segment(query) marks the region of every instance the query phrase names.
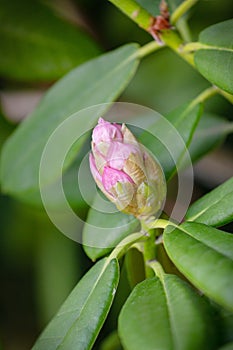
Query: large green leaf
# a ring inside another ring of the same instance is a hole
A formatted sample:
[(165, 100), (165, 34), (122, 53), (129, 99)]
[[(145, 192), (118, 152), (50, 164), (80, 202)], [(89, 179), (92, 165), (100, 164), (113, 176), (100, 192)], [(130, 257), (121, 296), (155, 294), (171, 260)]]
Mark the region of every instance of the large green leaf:
[(193, 137), (192, 141), (189, 147), (189, 151), (191, 156), (192, 161), (195, 161), (203, 156), (219, 145), (223, 141), (225, 136), (233, 132), (233, 123), (228, 121), (225, 119), (211, 113), (204, 113), (201, 118)]
[(84, 350), (91, 349), (94, 342), (106, 318), (114, 297), (119, 278), (119, 272), (118, 263), (116, 259), (110, 261), (103, 259), (96, 264), (81, 280), (64, 303), (56, 315), (51, 321), (38, 339), (32, 350), (56, 350), (54, 349)]
[[(199, 120), (200, 114), (200, 105), (197, 105), (190, 110), (189, 105), (186, 104), (178, 108), (167, 115), (167, 121), (164, 119), (159, 119), (155, 124), (150, 127), (149, 132), (145, 132), (138, 138), (144, 145), (149, 148), (159, 161), (164, 171), (166, 178), (170, 179), (176, 170), (177, 164), (182, 165), (180, 163), (186, 151), (186, 147), (190, 144), (192, 137)], [(160, 140), (152, 135), (159, 135)]]
[[(72, 71), (53, 86), (47, 93), (33, 113), (21, 124), (5, 145), (2, 155), (1, 170), (1, 178), (3, 190), (10, 194), (22, 196), (27, 200), (27, 194), (34, 192), (39, 190), (39, 166), (43, 150), (49, 138), (56, 128), (73, 113), (94, 105), (108, 102), (114, 100), (122, 91), (134, 74), (138, 64), (138, 60), (136, 56), (138, 45), (134, 44), (129, 44), (114, 51), (101, 56), (82, 65)], [(99, 107), (91, 115), (85, 116), (85, 124), (83, 118), (76, 120), (74, 133), (77, 129), (77, 135), (82, 133), (87, 127), (91, 128), (98, 118), (98, 114), (103, 113), (103, 108)], [(64, 143), (69, 141), (69, 133), (66, 134), (61, 131), (60, 140), (56, 147), (54, 156), (62, 152)], [(48, 166), (48, 172), (52, 172), (49, 179), (51, 183), (58, 175), (55, 168)], [(79, 142), (79, 147), (83, 143)], [(77, 153), (78, 148), (74, 149)], [(82, 137), (82, 141), (86, 137)]]
[(211, 82), (226, 91), (233, 94), (233, 81), (232, 77), (233, 65), (233, 43), (232, 39), (233, 23), (233, 19), (232, 19), (211, 26), (206, 29), (202, 31), (199, 37), (199, 42), (209, 46), (207, 49), (201, 49), (195, 52), (194, 59), (197, 67), (201, 74)]
[[(86, 149), (82, 148), (79, 152), (77, 157), (72, 164), (64, 173), (62, 176), (62, 186), (64, 193), (61, 191), (59, 189), (60, 178), (50, 184), (46, 188), (46, 202), (47, 208), (50, 208), (54, 210), (64, 210), (65, 203), (63, 198), (65, 197), (70, 205), (74, 210), (78, 210), (80, 218), (83, 214), (83, 210), (85, 213), (88, 209), (88, 203), (83, 199), (77, 179), (77, 175), (79, 171), (80, 167), (80, 163), (85, 155)], [(31, 205), (43, 208), (43, 204), (40, 193), (39, 188), (34, 191), (28, 192), (26, 197), (24, 192), (21, 194), (17, 194), (17, 196), (21, 201)]]
[(170, 227), (165, 229), (164, 240), (165, 248), (170, 258), (182, 273), (199, 289), (212, 299), (224, 307), (233, 310), (233, 296), (232, 292), (233, 288), (233, 237), (231, 234), (221, 231), (203, 224), (187, 222), (175, 229)]
[(233, 220), (233, 177), (195, 202), (188, 210), (186, 216), (186, 220), (193, 221), (201, 223), (212, 226), (221, 226)]
[(100, 50), (93, 40), (84, 32), (61, 19), (47, 6), (39, 0), (29, 1), (31, 0), (14, 1), (0, 0), (0, 20), (1, 24), (0, 33), (1, 50), (0, 61), (0, 75), (6, 78), (27, 81), (44, 81), (53, 80), (59, 78), (71, 69), (96, 55), (100, 53)]
[[(133, 217), (129, 215), (124, 214), (116, 210), (115, 206), (109, 202), (107, 202), (107, 209), (105, 210), (103, 206), (100, 210), (93, 209), (99, 205), (99, 196), (96, 196), (90, 209), (88, 215), (83, 231), (83, 241), (84, 249), (87, 255), (93, 260), (95, 260), (105, 255), (111, 251), (113, 247), (117, 245), (120, 241), (138, 228), (139, 224), (138, 220)], [(112, 213), (106, 211), (112, 207)]]
[(207, 303), (183, 281), (174, 275), (166, 275), (166, 273), (160, 281), (158, 278), (147, 279), (136, 286), (126, 302), (121, 312), (119, 319), (119, 334), (123, 344), (127, 350), (168, 350), (196, 350), (217, 349), (215, 344), (216, 338), (214, 331), (212, 313)]

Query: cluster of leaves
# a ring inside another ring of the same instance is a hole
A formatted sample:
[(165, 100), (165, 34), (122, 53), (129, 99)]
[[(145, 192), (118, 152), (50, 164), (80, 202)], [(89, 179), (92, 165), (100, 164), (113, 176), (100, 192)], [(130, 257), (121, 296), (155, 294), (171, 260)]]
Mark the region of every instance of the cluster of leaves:
[[(233, 177), (226, 182), (193, 204), (187, 212), (184, 223), (178, 226), (172, 223), (166, 227), (163, 233), (163, 242), (157, 245), (157, 258), (163, 266), (163, 270), (157, 263), (151, 264), (156, 276), (146, 279), (138, 274), (140, 261), (133, 245), (137, 240), (144, 244), (141, 233), (133, 234), (138, 228), (139, 222), (121, 213), (103, 214), (90, 207), (83, 233), (83, 243), (86, 254), (94, 261), (100, 259), (79, 282), (37, 341), (32, 349), (81, 349), (91, 349), (110, 310), (120, 278), (119, 260), (124, 253), (132, 291), (120, 313), (118, 330), (122, 344), (127, 349), (217, 349), (233, 337), (224, 338), (222, 329), (224, 321), (227, 330), (226, 313), (232, 320), (233, 304), (233, 235), (216, 228), (233, 221)], [(12, 40), (11, 23), (0, 32), (1, 44), (3, 52), (0, 59), (0, 72), (4, 77), (30, 81), (38, 79), (42, 81), (58, 79), (71, 68), (78, 65), (49, 89), (36, 109), (14, 132), (4, 145), (1, 160), (1, 181), (3, 192), (32, 204), (41, 205), (39, 182), (39, 169), (42, 152), (51, 133), (73, 113), (90, 106), (113, 101), (119, 97), (136, 72), (145, 50), (137, 44), (128, 44), (81, 64), (82, 62), (99, 53), (99, 49), (92, 40), (53, 14), (48, 7), (38, 2), (22, 1), (14, 11), (21, 11), (25, 19), (22, 30), (17, 29), (13, 36), (27, 35), (27, 45), (12, 46), (13, 52), (9, 52), (9, 40)], [(198, 43), (190, 43), (183, 51), (175, 45), (175, 51), (185, 58), (188, 52), (196, 69), (216, 87), (211, 87), (209, 91), (222, 94), (231, 102), (233, 91), (232, 75), (233, 55), (232, 37), (233, 19), (206, 28), (200, 35)], [(177, 130), (190, 150), (192, 161), (198, 159), (209, 151), (233, 130), (233, 123), (202, 112), (202, 96), (168, 114), (166, 118)], [(184, 150), (180, 149), (172, 161), (167, 151), (146, 132), (139, 136), (140, 141), (154, 153), (160, 162), (168, 182), (176, 171)], [(67, 159), (63, 181), (67, 198), (77, 209), (80, 205), (80, 194), (73, 191), (76, 184), (75, 173), (83, 154), (83, 139), (76, 149), (79, 157), (73, 166), (73, 157)], [(37, 55), (39, 41), (31, 30), (30, 11), (35, 11), (35, 5), (39, 22), (49, 15), (51, 27), (41, 26), (41, 35), (47, 36), (46, 57)], [(50, 196), (50, 206), (62, 209), (62, 199), (54, 195), (54, 187), (58, 174), (53, 172), (49, 182), (44, 184)], [(12, 10), (10, 2), (2, 0), (0, 17), (3, 21)], [(103, 344), (103, 349), (120, 346), (118, 336), (114, 334)], [(175, 33), (173, 29), (168, 31), (168, 39), (164, 36), (165, 43), (172, 48), (176, 39), (169, 40), (169, 33)], [(11, 61), (16, 54), (20, 64), (13, 71)], [(107, 238), (96, 227), (110, 227)], [(149, 11), (148, 1), (137, 1)], [(89, 124), (94, 126), (99, 115), (94, 115)], [(28, 61), (27, 49), (36, 55)], [(233, 343), (229, 343), (221, 349), (232, 349)], [(124, 239), (124, 245), (111, 250)], [(57, 147), (58, 154), (62, 149), (62, 141)], [(53, 67), (48, 68), (49, 56)], [(150, 131), (157, 127), (151, 124)], [(57, 37), (58, 28), (62, 35)], [(166, 132), (161, 128), (161, 135)]]

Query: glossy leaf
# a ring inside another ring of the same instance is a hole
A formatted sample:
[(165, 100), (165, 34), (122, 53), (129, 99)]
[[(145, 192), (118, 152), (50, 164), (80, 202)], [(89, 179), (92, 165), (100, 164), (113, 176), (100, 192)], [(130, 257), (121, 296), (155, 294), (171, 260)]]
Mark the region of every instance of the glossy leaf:
[[(84, 249), (87, 255), (93, 260), (95, 260), (105, 255), (111, 251), (120, 241), (131, 233), (135, 232), (139, 225), (139, 221), (132, 216), (124, 214), (116, 210), (113, 204), (106, 200), (107, 208), (106, 210), (104, 208), (97, 210), (93, 208), (98, 208), (99, 202), (99, 196), (96, 196), (91, 208), (89, 210), (88, 215), (83, 231), (83, 243)], [(112, 207), (112, 213), (106, 212)]]
[(233, 23), (233, 19), (210, 26), (203, 31), (202, 31), (199, 37), (199, 42), (203, 44), (210, 46), (210, 48), (206, 49), (201, 49), (196, 51), (194, 56), (195, 64), (202, 75), (211, 82), (226, 91), (233, 94), (233, 82), (232, 78), (233, 64), (233, 44), (232, 39)]
[(113, 300), (119, 277), (118, 264), (116, 259), (110, 261), (103, 259), (90, 269), (77, 285), (62, 306), (55, 317), (51, 321), (38, 339), (32, 350), (52, 350), (56, 349), (83, 350), (87, 350), (91, 348), (105, 320)]
[(196, 201), (188, 210), (186, 216), (186, 220), (193, 221), (201, 223), (212, 226), (221, 226), (233, 220), (233, 205), (232, 207), (233, 199), (233, 177), (227, 181)]
[(233, 235), (216, 229), (203, 224), (187, 222), (175, 229), (170, 227), (165, 229), (164, 240), (165, 248), (170, 258), (182, 273), (199, 289), (216, 302), (229, 310), (233, 310), (233, 297), (232, 293), (233, 287)]
[[(2, 187), (5, 192), (27, 198), (27, 193), (38, 192), (39, 176), (39, 166), (43, 150), (50, 136), (58, 126), (72, 114), (90, 106), (103, 103), (114, 100), (121, 92), (132, 77), (137, 67), (138, 61), (136, 54), (138, 46), (135, 44), (129, 44), (114, 51), (101, 56), (82, 65), (72, 71), (63, 78), (50, 89), (35, 110), (16, 130), (6, 144), (3, 150), (1, 168), (1, 175)], [(86, 116), (86, 121), (85, 126), (81, 117), (75, 124), (77, 133), (89, 126), (91, 129), (98, 117), (98, 113), (103, 113), (103, 107), (96, 110), (96, 114)], [(63, 142), (69, 141), (69, 135), (61, 134), (61, 139), (56, 149), (57, 155), (63, 149)], [(49, 182), (56, 180), (58, 175), (53, 167), (47, 169), (50, 175)], [(82, 138), (75, 150), (76, 154), (85, 138), (85, 137)], [(68, 160), (72, 162), (72, 157)]]
[[(139, 138), (140, 141), (149, 149), (150, 149), (159, 161), (164, 171), (166, 178), (170, 179), (175, 172), (177, 164), (180, 162), (185, 153), (185, 149), (190, 143), (194, 132), (200, 117), (200, 104), (190, 110), (186, 104), (178, 108), (167, 115), (167, 119), (171, 124), (171, 128), (165, 120), (160, 120), (150, 127), (149, 131), (156, 134), (157, 130), (159, 130), (160, 141), (148, 132), (143, 133)], [(171, 156), (171, 149), (173, 153)], [(175, 143), (176, 147), (173, 147)]]
[[(72, 164), (64, 173), (62, 176), (62, 184), (65, 197), (70, 205), (74, 210), (78, 210), (79, 214), (79, 217), (82, 217), (83, 211), (88, 211), (88, 203), (84, 200), (80, 191), (79, 184), (77, 180), (77, 175), (79, 171), (80, 163), (85, 155), (84, 151), (85, 152), (89, 152), (84, 148), (82, 148), (79, 153), (78, 156)], [(59, 187), (60, 179), (57, 180), (46, 186), (46, 203), (47, 207), (53, 210), (64, 210), (65, 203), (63, 193), (58, 189)], [(39, 188), (37, 190), (27, 193), (26, 197), (24, 192), (17, 194), (17, 198), (26, 203), (43, 209), (43, 204), (40, 193)]]
[(174, 275), (166, 275), (165, 273), (161, 281), (157, 278), (147, 279), (136, 286), (126, 302), (121, 312), (119, 319), (119, 334), (123, 344), (127, 350), (165, 350), (169, 349), (174, 350), (197, 350), (216, 349), (215, 343), (216, 339), (214, 329), (211, 311), (208, 304), (187, 284)]
[(58, 17), (52, 10), (41, 1), (35, 0), (33, 2), (29, 0), (14, 1), (0, 0), (0, 20), (1, 24), (0, 33), (1, 50), (0, 61), (0, 75), (7, 78), (24, 81), (50, 81), (59, 78), (73, 68), (87, 60), (99, 54), (100, 50), (95, 42), (83, 31)]
[(192, 141), (189, 147), (189, 151), (191, 156), (192, 161), (195, 161), (202, 157), (220, 144), (224, 139), (227, 135), (233, 132), (233, 123), (229, 122), (225, 119), (211, 113), (204, 113), (201, 118), (193, 137)]

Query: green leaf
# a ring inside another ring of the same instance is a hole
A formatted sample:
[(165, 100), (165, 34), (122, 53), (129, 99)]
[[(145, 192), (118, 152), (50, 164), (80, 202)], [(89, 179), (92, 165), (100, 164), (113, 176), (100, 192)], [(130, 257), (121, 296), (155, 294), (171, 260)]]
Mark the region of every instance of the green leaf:
[[(224, 140), (225, 136), (233, 132), (233, 123), (229, 122), (225, 119), (211, 113), (204, 113), (202, 116), (194, 134), (192, 141), (189, 147), (189, 151), (191, 156), (192, 161), (195, 161), (202, 157), (220, 144)], [(205, 131), (208, 130), (208, 133)]]
[[(106, 201), (107, 207), (106, 209), (103, 207), (98, 210), (94, 209), (100, 205), (100, 197), (96, 196), (93, 202), (92, 206), (89, 210), (87, 219), (84, 226), (83, 233), (83, 239), (82, 243), (85, 251), (88, 256), (94, 261), (99, 258), (109, 253), (120, 241), (131, 233), (137, 230), (139, 223), (137, 219), (132, 216), (119, 212), (112, 203)], [(112, 208), (112, 214), (106, 211)]]
[(118, 263), (116, 259), (110, 261), (103, 259), (90, 269), (86, 275), (82, 278), (60, 309), (55, 317), (51, 321), (38, 339), (32, 349), (35, 350), (55, 350), (53, 349), (86, 350), (91, 349), (98, 334), (105, 320), (113, 300), (119, 277), (119, 272)]
[(33, 2), (29, 0), (17, 1), (0, 0), (0, 21), (2, 24), (0, 30), (1, 53), (0, 58), (0, 75), (7, 78), (24, 81), (50, 81), (59, 78), (73, 68), (87, 60), (99, 54), (100, 50), (95, 42), (82, 30), (63, 20), (41, 1), (35, 0)]
[[(187, 103), (168, 114), (167, 117), (168, 123), (165, 119), (160, 119), (149, 128), (150, 132), (144, 132), (138, 139), (149, 149), (150, 149), (159, 161), (164, 171), (166, 178), (170, 179), (176, 171), (177, 164), (181, 161), (185, 153), (185, 144), (187, 147), (190, 143), (194, 132), (200, 117), (200, 105), (196, 105), (194, 108), (190, 109)], [(153, 134), (158, 135), (162, 141), (154, 137)]]
[(165, 273), (161, 281), (157, 278), (147, 279), (136, 286), (126, 302), (121, 312), (119, 319), (119, 334), (123, 344), (127, 350), (145, 350), (149, 349), (158, 350), (165, 350), (169, 349), (174, 350), (197, 350), (216, 349), (215, 345), (216, 337), (214, 331), (212, 312), (205, 300), (201, 297), (186, 283), (174, 275), (166, 275)]
[[(88, 203), (84, 200), (80, 191), (79, 183), (77, 181), (77, 175), (79, 171), (80, 164), (83, 158), (88, 151), (82, 148), (79, 153), (77, 157), (70, 167), (66, 170), (62, 176), (62, 185), (64, 193), (60, 191), (59, 187), (60, 179), (57, 180), (46, 186), (46, 202), (47, 208), (54, 210), (64, 210), (64, 206), (66, 206), (66, 202), (64, 202), (64, 195), (70, 205), (74, 210), (78, 210), (79, 217), (83, 217), (83, 212), (87, 212), (88, 208)], [(17, 194), (17, 198), (21, 201), (26, 203), (40, 208), (44, 208), (39, 189), (28, 193), (26, 197), (24, 192), (21, 194)]]
[(156, 16), (160, 14), (159, 5), (160, 7), (160, 0), (137, 0), (135, 1), (139, 4), (151, 14), (154, 16)]
[[(159, 0), (137, 0), (136, 2), (139, 4), (150, 13), (154, 16), (156, 16), (160, 15), (160, 7), (161, 1)], [(176, 8), (182, 1), (183, 0), (168, 0), (167, 2), (169, 6), (170, 12)]]
[(209, 46), (207, 49), (201, 49), (195, 52), (194, 58), (195, 64), (202, 75), (212, 83), (216, 85), (222, 89), (228, 92), (233, 94), (233, 82), (232, 78), (233, 64), (233, 43), (232, 39), (233, 23), (233, 19), (232, 19), (211, 26), (206, 29), (202, 31), (199, 37), (199, 42)]
[(186, 216), (186, 220), (193, 221), (201, 223), (212, 226), (222, 226), (233, 220), (233, 205), (232, 207), (233, 199), (233, 177), (224, 183), (213, 190), (204, 196), (191, 205), (187, 212)]
[[(72, 114), (90, 106), (113, 101), (121, 92), (135, 73), (138, 64), (138, 60), (136, 56), (138, 45), (134, 44), (129, 44), (86, 63), (73, 70), (53, 86), (47, 93), (33, 113), (19, 126), (5, 145), (2, 155), (1, 164), (1, 175), (2, 187), (5, 192), (13, 195), (22, 196), (27, 200), (27, 194), (34, 192), (39, 190), (39, 166), (43, 150), (50, 136), (58, 126)], [(96, 115), (89, 113), (84, 122), (83, 118), (76, 120), (75, 125), (77, 133), (82, 134), (83, 130), (94, 125), (98, 117), (98, 113), (103, 113), (103, 107), (99, 107), (96, 111)], [(62, 153), (64, 143), (69, 141), (69, 134), (61, 133), (60, 140), (55, 151), (58, 154)], [(58, 174), (55, 167), (48, 167), (49, 179), (49, 183), (57, 180)], [(75, 151), (77, 153), (84, 140), (88, 135), (84, 136)], [(69, 157), (69, 162), (65, 162), (67, 167), (72, 158)]]
[(165, 248), (170, 258), (182, 273), (199, 289), (216, 302), (229, 310), (233, 310), (233, 297), (232, 293), (233, 287), (233, 235), (199, 223), (187, 222), (175, 229), (170, 227), (165, 228), (164, 240)]

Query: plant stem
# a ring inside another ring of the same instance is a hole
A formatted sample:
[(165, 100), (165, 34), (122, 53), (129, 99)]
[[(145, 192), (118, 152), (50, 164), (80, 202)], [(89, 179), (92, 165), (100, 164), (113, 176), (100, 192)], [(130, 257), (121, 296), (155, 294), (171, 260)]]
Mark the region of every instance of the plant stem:
[(153, 19), (153, 16), (138, 4), (136, 1), (132, 0), (108, 0), (117, 7), (130, 18), (142, 28), (146, 30), (149, 28)]
[[(153, 45), (149, 43), (147, 48), (145, 47), (141, 49), (141, 54), (139, 50), (139, 57), (143, 57), (160, 48), (165, 44), (171, 48), (177, 53), (184, 59), (194, 66), (193, 58), (193, 54), (189, 52), (182, 52), (182, 50), (184, 43), (177, 33), (172, 30), (163, 30), (160, 34), (161, 39), (161, 43), (156, 43)], [(133, 0), (108, 0), (117, 7), (130, 18), (135, 22), (142, 28), (148, 32), (153, 22), (154, 18), (151, 14), (141, 7), (138, 3)]]
[(115, 258), (120, 258), (128, 249), (131, 246), (135, 243), (141, 240), (145, 240), (147, 237), (141, 232), (137, 232), (128, 236), (121, 241), (114, 249), (109, 256), (108, 259), (111, 260)]
[(193, 53), (189, 52), (185, 52), (183, 51), (184, 43), (180, 36), (179, 37), (178, 33), (172, 30), (163, 30), (160, 35), (163, 42), (174, 51), (181, 57), (190, 64), (194, 67), (194, 62)]
[(188, 109), (192, 109), (198, 104), (203, 102), (213, 96), (217, 94), (219, 89), (214, 86), (211, 86), (202, 92), (192, 101), (188, 107)]
[(219, 94), (220, 94), (224, 97), (232, 104), (233, 104), (233, 95), (220, 89), (221, 88), (216, 88)]
[(156, 276), (161, 280), (163, 280), (164, 272), (164, 271), (161, 265), (158, 261), (154, 260), (152, 262), (151, 260), (149, 264), (150, 266), (153, 270), (154, 271)]
[(192, 52), (202, 49), (211, 49), (212, 47), (205, 44), (203, 44), (199, 42), (190, 42), (186, 44), (185, 44), (182, 49), (183, 52)]
[(225, 51), (223, 52), (227, 51), (232, 53), (232, 48), (221, 47), (219, 46), (210, 45), (199, 42), (190, 42), (186, 44), (182, 47), (182, 52), (187, 53), (194, 52), (202, 49), (203, 50), (210, 50)]
[(155, 41), (152, 41), (147, 44), (141, 47), (138, 51), (137, 56), (138, 58), (142, 58), (164, 47), (166, 45), (163, 43), (159, 43)]
[(144, 222), (143, 224), (145, 229), (146, 226), (147, 230), (158, 228), (162, 228), (163, 229), (167, 227), (169, 225), (177, 226), (175, 224), (167, 220), (163, 219), (156, 219), (158, 220), (151, 221), (147, 223)]
[[(160, 34), (161, 43), (155, 41), (149, 43), (139, 49), (137, 55), (138, 58), (142, 58), (159, 49), (165, 46), (169, 47), (174, 51), (182, 58), (186, 61), (196, 69), (194, 62), (194, 51), (201, 49), (209, 49), (228, 50), (228, 49), (217, 47), (216, 48), (212, 46), (193, 42), (186, 44), (184, 42), (177, 32), (173, 30), (162, 30)], [(154, 18), (152, 15), (139, 5), (136, 1), (132, 0), (108, 0), (113, 4), (129, 17), (142, 28), (148, 32), (153, 22)], [(173, 13), (171, 17), (171, 23), (175, 24), (181, 16), (191, 8), (199, 0), (186, 0), (180, 4)], [(227, 93), (216, 87), (216, 92), (212, 91), (210, 95), (207, 94), (207, 98), (208, 98), (218, 92), (220, 94), (232, 103), (233, 98)], [(203, 100), (199, 101), (203, 103)]]
[(154, 276), (153, 270), (152, 269), (149, 265), (149, 263), (150, 261), (155, 259), (156, 255), (155, 236), (155, 230), (149, 230), (148, 233), (149, 237), (147, 239), (144, 243), (144, 250), (143, 255), (144, 259), (145, 269), (146, 278), (149, 278)]
[(184, 15), (190, 8), (198, 2), (198, 0), (185, 0), (178, 6), (171, 16), (171, 23), (174, 24), (178, 21), (180, 17)]

